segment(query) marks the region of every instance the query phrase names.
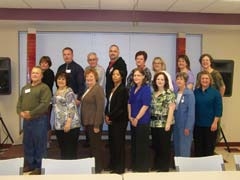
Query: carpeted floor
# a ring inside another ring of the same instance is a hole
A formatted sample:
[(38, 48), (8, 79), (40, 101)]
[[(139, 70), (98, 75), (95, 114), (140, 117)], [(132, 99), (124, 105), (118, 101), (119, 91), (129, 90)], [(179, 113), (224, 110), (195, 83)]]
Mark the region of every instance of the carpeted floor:
[[(22, 145), (11, 145), (13, 146), (1, 148), (0, 159), (6, 159), (19, 157), (23, 157), (23, 149)], [(48, 150), (48, 154), (47, 155), (48, 158), (59, 159), (60, 157), (60, 153), (58, 145), (56, 140), (52, 140), (52, 141)], [(79, 141), (78, 154), (78, 158), (83, 158), (90, 157), (90, 151), (88, 147), (84, 147), (84, 141), (82, 140), (83, 141)], [(107, 141), (103, 141), (102, 150), (103, 155), (104, 159), (104, 166), (106, 169), (109, 161), (109, 150), (108, 148)], [(130, 168), (130, 142), (127, 142), (126, 145), (126, 168)]]

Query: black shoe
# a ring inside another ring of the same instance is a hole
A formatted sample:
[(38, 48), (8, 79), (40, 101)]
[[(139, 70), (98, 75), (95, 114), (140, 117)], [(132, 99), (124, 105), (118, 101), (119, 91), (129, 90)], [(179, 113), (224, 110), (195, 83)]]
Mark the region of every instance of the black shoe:
[(124, 174), (124, 171), (116, 170), (114, 170), (109, 172), (112, 174)]
[(34, 168), (31, 168), (27, 166), (23, 167), (23, 173), (29, 172), (34, 170)]
[(149, 171), (157, 171), (159, 169), (155, 167), (153, 167), (149, 169), (151, 170)]
[(109, 167), (104, 168), (104, 171), (113, 171), (113, 169)]
[(35, 169), (30, 173), (28, 174), (31, 175), (41, 175), (41, 169), (37, 168)]

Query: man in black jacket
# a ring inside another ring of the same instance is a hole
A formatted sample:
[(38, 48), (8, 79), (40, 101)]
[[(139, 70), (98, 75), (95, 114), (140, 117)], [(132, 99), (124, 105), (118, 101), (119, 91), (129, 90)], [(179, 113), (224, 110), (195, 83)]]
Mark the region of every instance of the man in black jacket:
[[(119, 57), (120, 51), (119, 52), (119, 47), (116, 45), (114, 44), (110, 46), (109, 51), (109, 59), (110, 57), (109, 65), (106, 70), (106, 87), (105, 91), (106, 95), (107, 98), (109, 94), (114, 86), (112, 79), (112, 73), (114, 69), (118, 69), (123, 72), (124, 72), (124, 77), (128, 76), (127, 75), (127, 67), (125, 61), (121, 58), (123, 57)], [(123, 79), (123, 84), (127, 83), (126, 82), (126, 78)]]

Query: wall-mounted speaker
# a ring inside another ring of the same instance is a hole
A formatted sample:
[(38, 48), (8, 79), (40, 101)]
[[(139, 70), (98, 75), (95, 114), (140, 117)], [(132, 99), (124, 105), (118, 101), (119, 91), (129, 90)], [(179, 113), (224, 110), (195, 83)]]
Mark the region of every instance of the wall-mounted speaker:
[(225, 84), (226, 88), (224, 96), (227, 97), (233, 96), (232, 95), (233, 82), (234, 68), (234, 61), (232, 60), (221, 60), (217, 59), (219, 60), (214, 60), (213, 63), (213, 68), (219, 71), (223, 78), (223, 80)]
[(11, 62), (10, 58), (6, 57), (0, 57), (0, 94), (2, 95), (11, 94)]

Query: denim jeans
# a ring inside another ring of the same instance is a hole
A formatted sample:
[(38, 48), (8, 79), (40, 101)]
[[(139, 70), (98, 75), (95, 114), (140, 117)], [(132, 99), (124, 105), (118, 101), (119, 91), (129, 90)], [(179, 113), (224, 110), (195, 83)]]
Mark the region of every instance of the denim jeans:
[(46, 157), (47, 147), (47, 133), (48, 119), (47, 115), (43, 115), (39, 117), (29, 120), (24, 119), (23, 126), (23, 133), (24, 131), (23, 137), (24, 157), (25, 162), (28, 167), (32, 169), (41, 168), (42, 159), (45, 155)]

